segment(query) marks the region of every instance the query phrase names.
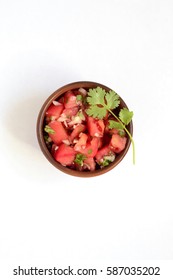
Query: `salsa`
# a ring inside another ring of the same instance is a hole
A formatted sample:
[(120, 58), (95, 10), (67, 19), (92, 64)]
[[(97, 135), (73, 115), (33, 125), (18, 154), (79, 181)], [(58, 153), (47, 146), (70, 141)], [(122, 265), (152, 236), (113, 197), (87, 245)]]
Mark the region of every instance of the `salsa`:
[[(103, 168), (115, 160), (116, 156), (125, 149), (127, 140), (127, 131), (121, 120), (117, 118), (115, 119), (111, 113), (108, 106), (111, 101), (111, 96), (114, 98), (114, 107), (118, 107), (120, 102), (117, 96), (110, 95), (103, 95), (99, 102), (96, 102), (97, 93), (92, 95), (92, 91), (81, 88), (67, 91), (50, 105), (46, 112), (44, 122), (44, 137), (47, 147), (55, 160), (62, 165), (75, 170), (82, 171), (93, 171), (97, 169)], [(104, 107), (104, 101), (106, 105)], [(102, 88), (101, 90), (105, 92)]]

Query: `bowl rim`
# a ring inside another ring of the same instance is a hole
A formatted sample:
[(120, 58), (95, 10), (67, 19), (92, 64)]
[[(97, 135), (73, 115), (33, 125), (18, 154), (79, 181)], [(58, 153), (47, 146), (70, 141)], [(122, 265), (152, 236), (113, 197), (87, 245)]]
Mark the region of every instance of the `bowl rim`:
[[(69, 83), (61, 87), (56, 90), (50, 95), (48, 97), (43, 104), (39, 112), (37, 119), (36, 130), (37, 138), (40, 148), (44, 155), (47, 159), (54, 167), (63, 172), (67, 174), (72, 176), (84, 178), (89, 177), (93, 177), (101, 175), (105, 173), (106, 173), (114, 168), (120, 163), (127, 153), (130, 147), (131, 143), (129, 136), (127, 134), (127, 141), (125, 149), (119, 154), (117, 155), (115, 160), (107, 166), (101, 169), (99, 169), (92, 171), (86, 171), (82, 172), (82, 171), (73, 170), (65, 166), (63, 166), (55, 160), (49, 151), (44, 140), (43, 133), (43, 125), (46, 111), (53, 101), (60, 97), (60, 95), (64, 94), (66, 91), (71, 90), (82, 88), (90, 88), (101, 87), (107, 91), (112, 90), (112, 89), (100, 83), (89, 81), (79, 81), (75, 82)], [(127, 125), (129, 132), (130, 130), (131, 135), (133, 135), (133, 122), (132, 121)], [(128, 107), (122, 98), (119, 95), (121, 107), (125, 107), (128, 108)]]

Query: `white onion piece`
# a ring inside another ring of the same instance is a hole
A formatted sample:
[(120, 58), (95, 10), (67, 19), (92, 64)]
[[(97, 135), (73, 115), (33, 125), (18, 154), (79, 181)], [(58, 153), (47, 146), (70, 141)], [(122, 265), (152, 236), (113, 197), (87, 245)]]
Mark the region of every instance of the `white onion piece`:
[(104, 160), (109, 160), (107, 161), (113, 162), (115, 159), (115, 154), (110, 155), (104, 156)]
[(68, 127), (67, 121), (66, 120), (63, 122), (65, 127)]
[(55, 100), (52, 102), (55, 106), (62, 105), (61, 103)]
[(99, 133), (95, 133), (94, 135), (95, 137), (99, 137), (100, 136)]
[(87, 95), (87, 91), (83, 88), (79, 88), (78, 92), (79, 91), (83, 96), (86, 96)]
[(90, 170), (90, 166), (88, 164), (84, 163), (83, 166), (85, 168), (86, 170), (86, 168)]
[(82, 121), (80, 117), (79, 116), (75, 116), (72, 120), (73, 121), (71, 121), (67, 124), (70, 126), (72, 126), (76, 124), (82, 123)]
[(66, 115), (63, 113), (62, 113), (58, 119), (58, 121), (63, 122), (67, 120), (68, 119)]
[(70, 145), (70, 141), (67, 139), (61, 141), (63, 142), (63, 143), (67, 145)]

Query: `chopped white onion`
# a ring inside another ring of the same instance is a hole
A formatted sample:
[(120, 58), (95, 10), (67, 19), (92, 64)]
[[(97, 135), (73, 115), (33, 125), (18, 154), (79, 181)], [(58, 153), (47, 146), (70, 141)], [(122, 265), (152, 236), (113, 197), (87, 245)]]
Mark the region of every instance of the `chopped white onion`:
[(80, 151), (80, 147), (78, 146), (76, 147), (75, 145), (74, 150), (76, 151)]
[(90, 171), (90, 166), (88, 164), (84, 163), (83, 167), (84, 165), (84, 168), (88, 168)]
[(78, 92), (79, 91), (83, 96), (86, 96), (87, 95), (87, 91), (83, 88), (79, 88)]
[(78, 125), (79, 124), (75, 124), (74, 126), (73, 124), (73, 129), (75, 129)]
[(115, 154), (111, 154), (113, 155), (104, 156), (104, 160), (109, 160), (107, 161), (113, 162), (115, 159)]
[(100, 136), (99, 133), (95, 133), (94, 135), (95, 137), (99, 137)]
[(78, 124), (82, 122), (81, 118), (79, 116), (75, 116), (72, 120), (72, 122), (71, 120), (68, 124), (71, 126), (76, 125), (74, 124)]
[(63, 142), (63, 143), (67, 145), (70, 145), (70, 141), (67, 139), (61, 141)]
[(62, 105), (61, 103), (55, 100), (52, 102), (55, 106)]
[(63, 123), (64, 123), (65, 127), (69, 127), (68, 126), (66, 119)]
[(66, 115), (63, 113), (62, 113), (58, 119), (58, 121), (63, 122), (67, 120), (68, 119)]
[(52, 121), (56, 120), (56, 116), (51, 116), (50, 119)]
[(70, 99), (70, 101), (75, 101), (76, 100), (76, 96), (71, 96)]

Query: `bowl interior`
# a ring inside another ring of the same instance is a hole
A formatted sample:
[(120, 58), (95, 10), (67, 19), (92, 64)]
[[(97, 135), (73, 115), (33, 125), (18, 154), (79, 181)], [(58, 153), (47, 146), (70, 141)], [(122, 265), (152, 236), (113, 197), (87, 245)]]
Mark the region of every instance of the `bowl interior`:
[[(100, 175), (105, 173), (112, 169), (119, 164), (126, 154), (130, 146), (130, 140), (128, 136), (127, 135), (127, 140), (125, 149), (119, 154), (116, 157), (114, 161), (107, 166), (101, 169), (98, 169), (94, 171), (81, 171), (73, 170), (65, 166), (63, 166), (55, 160), (48, 149), (44, 139), (44, 135), (43, 131), (45, 116), (47, 110), (54, 100), (56, 100), (66, 92), (69, 90), (73, 90), (81, 88), (85, 88), (87, 90), (90, 88), (95, 88), (99, 86), (107, 91), (112, 90), (106, 86), (99, 83), (87, 81), (82, 81), (80, 82), (71, 83), (60, 88), (50, 95), (44, 103), (39, 113), (37, 121), (37, 137), (40, 147), (42, 151), (45, 156), (53, 166), (65, 173), (71, 175), (81, 177), (91, 177)], [(119, 108), (114, 111), (116, 112), (120, 110), (125, 107), (126, 108), (128, 108), (126, 104), (120, 96), (120, 103)], [(133, 128), (132, 120), (127, 127), (132, 136)]]

